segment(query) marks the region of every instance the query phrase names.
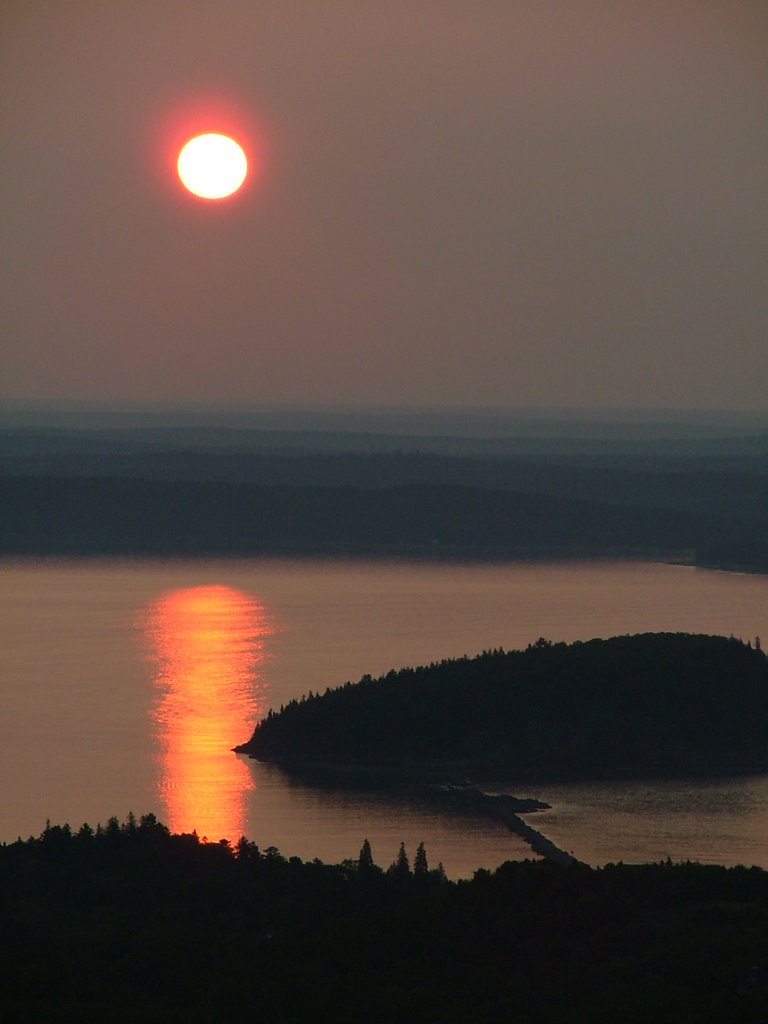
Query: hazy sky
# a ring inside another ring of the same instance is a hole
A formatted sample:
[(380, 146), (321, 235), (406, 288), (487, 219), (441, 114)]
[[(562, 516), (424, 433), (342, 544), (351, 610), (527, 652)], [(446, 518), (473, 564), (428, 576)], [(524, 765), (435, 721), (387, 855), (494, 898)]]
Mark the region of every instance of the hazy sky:
[[(768, 409), (768, 2), (762, 0), (193, 0), (0, 0), (1, 274), (0, 400), (62, 400), (378, 406), (648, 406)], [(175, 152), (187, 133), (222, 128), (239, 131), (259, 167), (237, 199), (211, 205), (184, 195), (174, 175)]]

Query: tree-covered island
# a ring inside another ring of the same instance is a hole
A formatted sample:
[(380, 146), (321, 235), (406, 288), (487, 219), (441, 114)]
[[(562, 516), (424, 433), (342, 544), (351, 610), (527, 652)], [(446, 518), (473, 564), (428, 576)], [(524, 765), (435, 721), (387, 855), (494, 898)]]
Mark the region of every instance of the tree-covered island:
[(296, 765), (375, 767), (449, 775), (465, 772), (498, 774), (514, 780), (567, 778), (733, 774), (768, 770), (768, 661), (759, 644), (715, 636), (659, 632), (564, 644), (541, 640), (520, 651), (496, 650), (415, 668), (406, 668), (294, 700), (259, 723), (249, 741), (234, 749), (260, 759)]

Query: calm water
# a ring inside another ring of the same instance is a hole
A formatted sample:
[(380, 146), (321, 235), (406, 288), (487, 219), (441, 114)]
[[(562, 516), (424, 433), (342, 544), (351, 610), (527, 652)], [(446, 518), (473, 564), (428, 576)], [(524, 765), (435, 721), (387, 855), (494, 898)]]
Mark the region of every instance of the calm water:
[[(238, 561), (8, 561), (0, 564), (0, 774), (3, 784), (0, 841), (41, 832), (46, 819), (74, 824), (152, 810), (175, 830), (195, 830), (214, 839), (247, 835), (264, 847), (275, 844), (284, 854), (335, 861), (356, 855), (364, 837), (370, 837), (377, 862), (387, 865), (403, 839), (412, 850), (423, 839), (432, 862), (442, 860), (451, 875), (531, 854), (527, 845), (501, 828), (482, 820), (446, 818), (415, 804), (299, 786), (277, 770), (231, 754), (229, 747), (248, 738), (258, 717), (296, 695), (397, 667), (477, 652), (487, 647), (521, 647), (541, 636), (563, 641), (649, 630), (677, 630), (768, 637), (768, 579), (663, 565), (631, 563), (516, 564), (506, 566), (288, 560)], [(560, 845), (591, 863), (667, 857), (768, 865), (768, 777), (751, 779), (510, 787), (523, 795), (537, 795), (555, 806), (531, 821)]]

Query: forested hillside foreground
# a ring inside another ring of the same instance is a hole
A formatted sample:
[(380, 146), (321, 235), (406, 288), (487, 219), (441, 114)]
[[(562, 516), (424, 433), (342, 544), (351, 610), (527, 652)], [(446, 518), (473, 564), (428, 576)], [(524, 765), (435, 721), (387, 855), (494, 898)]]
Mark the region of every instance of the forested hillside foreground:
[(48, 825), (40, 837), (0, 846), (0, 902), (3, 924), (0, 964), (0, 1019), (4, 1022), (114, 1022), (118, 1024), (276, 1021), (286, 1024), (509, 1024), (695, 1024), (763, 1024), (768, 1017), (768, 874), (759, 869), (678, 864), (612, 865), (598, 870), (576, 863), (564, 868), (547, 861), (506, 862), (493, 872), (478, 871), (472, 880), (454, 883), (429, 865), (422, 846), (410, 864), (405, 846), (392, 867), (382, 871), (365, 841), (358, 857), (334, 866), (288, 858), (243, 839), (235, 845), (200, 842), (195, 835), (173, 835), (151, 815), (96, 829)]
[(510, 780), (633, 776), (638, 775), (721, 774), (768, 770), (768, 661), (759, 644), (715, 636), (661, 633), (625, 636), (565, 644), (541, 640), (522, 651), (496, 650), (415, 668), (406, 668), (294, 700), (258, 724), (250, 741), (235, 749), (257, 758), (291, 764), (396, 766), (414, 771), (421, 767), (505, 773)]

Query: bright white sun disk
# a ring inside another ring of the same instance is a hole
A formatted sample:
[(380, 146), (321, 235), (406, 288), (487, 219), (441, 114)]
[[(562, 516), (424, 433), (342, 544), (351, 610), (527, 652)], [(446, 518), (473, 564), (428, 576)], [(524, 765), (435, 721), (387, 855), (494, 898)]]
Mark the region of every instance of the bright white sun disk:
[(207, 133), (192, 138), (184, 145), (179, 154), (177, 164), (178, 175), (183, 185), (196, 196), (207, 199), (221, 199), (233, 194), (243, 185), (248, 169), (247, 160), (243, 149), (233, 138), (217, 133)]

